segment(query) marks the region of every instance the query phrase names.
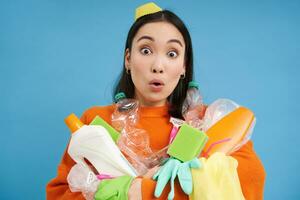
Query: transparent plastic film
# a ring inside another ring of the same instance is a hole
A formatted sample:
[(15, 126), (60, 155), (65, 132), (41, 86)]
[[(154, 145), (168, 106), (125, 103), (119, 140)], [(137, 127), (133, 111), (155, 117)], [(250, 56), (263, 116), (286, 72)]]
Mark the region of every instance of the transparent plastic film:
[(218, 99), (209, 105), (206, 110), (203, 119), (203, 123), (202, 127), (203, 131), (206, 131), (212, 126), (224, 117), (239, 107), (241, 107), (233, 101), (228, 99)]
[(85, 166), (84, 166), (80, 164), (75, 164), (71, 169), (67, 177), (67, 179), (71, 192), (81, 192), (85, 199), (89, 200), (93, 200), (99, 184), (100, 182), (94, 173)]

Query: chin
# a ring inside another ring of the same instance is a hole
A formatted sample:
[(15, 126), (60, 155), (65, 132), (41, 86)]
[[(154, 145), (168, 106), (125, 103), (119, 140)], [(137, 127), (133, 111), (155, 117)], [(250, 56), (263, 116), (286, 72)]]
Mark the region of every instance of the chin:
[(153, 96), (151, 97), (145, 98), (147, 99), (147, 103), (148, 102), (151, 104), (161, 104), (161, 103), (166, 101), (167, 97), (168, 96), (164, 96), (154, 97)]

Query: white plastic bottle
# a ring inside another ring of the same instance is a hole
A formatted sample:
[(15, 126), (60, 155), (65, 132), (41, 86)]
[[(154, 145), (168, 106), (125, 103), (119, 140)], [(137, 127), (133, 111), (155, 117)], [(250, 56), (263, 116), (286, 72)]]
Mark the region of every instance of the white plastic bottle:
[(65, 119), (66, 124), (71, 129), (72, 134), (68, 149), (68, 153), (73, 160), (77, 163), (89, 169), (88, 163), (84, 160), (87, 159), (91, 163), (98, 173), (105, 174), (112, 176), (118, 176), (127, 175), (136, 176), (136, 172), (118, 148), (108, 132), (103, 126), (97, 125), (85, 125), (80, 121), (76, 115), (72, 114)]

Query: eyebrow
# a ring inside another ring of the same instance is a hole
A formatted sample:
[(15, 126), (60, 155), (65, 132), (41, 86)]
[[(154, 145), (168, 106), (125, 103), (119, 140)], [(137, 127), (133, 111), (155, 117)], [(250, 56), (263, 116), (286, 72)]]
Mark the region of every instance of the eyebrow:
[[(138, 42), (143, 39), (151, 40), (153, 43), (155, 41), (154, 38), (153, 38), (149, 36), (145, 36), (147, 35), (141, 37), (136, 41)], [(179, 40), (175, 39), (171, 39), (166, 43), (172, 43), (173, 42), (177, 43), (182, 47), (184, 46), (182, 44)]]

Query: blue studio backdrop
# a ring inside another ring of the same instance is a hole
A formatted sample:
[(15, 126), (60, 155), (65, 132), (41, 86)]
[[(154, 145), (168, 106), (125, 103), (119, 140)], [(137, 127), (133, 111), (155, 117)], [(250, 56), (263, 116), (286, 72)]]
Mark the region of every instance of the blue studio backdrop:
[[(57, 168), (70, 137), (70, 132), (62, 120), (73, 111), (79, 116), (88, 108), (95, 105), (106, 105), (112, 102), (112, 88), (122, 68), (125, 41), (129, 28), (133, 22), (135, 8), (147, 1), (112, 1), (86, 0), (18, 1), (14, 0), (10, 1), (2, 0), (0, 4), (0, 104), (1, 139), (0, 152), (1, 163), (0, 168), (0, 199), (45, 199), (45, 186), (56, 174)], [(300, 1), (293, 0), (287, 1), (280, 0), (242, 1), (229, 0), (203, 1), (188, 1), (155, 1), (160, 7), (172, 10), (182, 18), (190, 30), (193, 42), (195, 65), (195, 78), (200, 84), (201, 91), (207, 104), (219, 98), (229, 98), (253, 110), (257, 118), (257, 122), (253, 135), (254, 146), (264, 165), (267, 174), (264, 199), (300, 199), (299, 184), (299, 141), (298, 126), (300, 108), (299, 104), (300, 30)]]

